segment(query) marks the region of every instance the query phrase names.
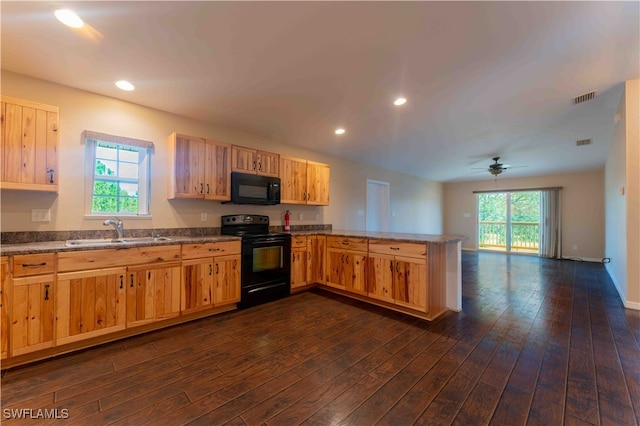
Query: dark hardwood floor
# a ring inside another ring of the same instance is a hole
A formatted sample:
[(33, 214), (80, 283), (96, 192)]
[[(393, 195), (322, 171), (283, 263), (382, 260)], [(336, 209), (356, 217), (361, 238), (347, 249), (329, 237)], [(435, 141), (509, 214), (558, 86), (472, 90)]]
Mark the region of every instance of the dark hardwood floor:
[[(7, 371), (2, 380), (2, 420), (10, 424), (142, 424), (165, 425), (191, 424), (270, 425), (412, 425), (526, 425), (632, 425), (640, 423), (640, 312), (625, 310), (604, 268), (601, 264), (547, 260), (534, 257), (464, 252), (463, 257), (463, 312), (447, 314), (431, 323), (317, 290), (243, 311), (232, 312), (113, 343), (52, 360)], [(7, 421), (8, 409), (58, 409), (60, 416), (68, 412), (68, 420)]]

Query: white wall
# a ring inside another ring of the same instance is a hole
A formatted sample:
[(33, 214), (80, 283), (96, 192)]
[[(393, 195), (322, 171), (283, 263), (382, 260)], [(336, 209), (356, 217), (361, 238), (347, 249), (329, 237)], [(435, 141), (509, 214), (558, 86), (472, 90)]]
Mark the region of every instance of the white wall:
[(606, 256), (611, 258), (611, 262), (606, 267), (626, 307), (640, 310), (640, 138), (639, 134), (640, 124), (640, 80), (627, 81), (617, 111), (613, 137), (605, 167), (606, 225), (606, 239), (605, 248)]
[[(461, 234), (468, 238), (463, 244), (463, 249), (477, 249), (476, 223), (476, 196), (472, 191), (493, 190), (509, 190), (548, 187), (563, 187), (561, 192), (562, 208), (562, 256), (567, 257), (578, 257), (591, 260), (600, 260), (604, 255), (604, 170), (597, 170), (588, 172), (519, 178), (509, 178), (502, 175), (496, 180), (489, 178), (485, 180), (450, 183), (444, 184), (444, 232), (448, 234)], [(574, 244), (578, 249), (573, 249)]]
[[(83, 130), (92, 130), (105, 133), (153, 141), (155, 146), (152, 162), (151, 219), (126, 219), (127, 228), (158, 228), (220, 226), (220, 215), (246, 213), (268, 214), (273, 225), (282, 225), (284, 210), (289, 209), (294, 212), (292, 225), (331, 224), (336, 229), (365, 230), (366, 195), (366, 178), (389, 182), (391, 187), (391, 209), (397, 214), (391, 218), (391, 232), (442, 233), (442, 188), (441, 184), (299, 148), (235, 129), (202, 122), (95, 94), (74, 89), (2, 70), (1, 94), (56, 106), (60, 109), (60, 147), (59, 152), (60, 184), (59, 195), (7, 190), (2, 191), (1, 232), (103, 229), (101, 221), (84, 217), (83, 205), (84, 177), (84, 148), (80, 136)], [(271, 206), (239, 206), (201, 200), (166, 200), (167, 158), (167, 138), (174, 131), (331, 164), (331, 205), (327, 207), (289, 205)], [(30, 218), (31, 209), (51, 209), (51, 223), (31, 223)], [(200, 220), (202, 211), (208, 213), (206, 223)]]

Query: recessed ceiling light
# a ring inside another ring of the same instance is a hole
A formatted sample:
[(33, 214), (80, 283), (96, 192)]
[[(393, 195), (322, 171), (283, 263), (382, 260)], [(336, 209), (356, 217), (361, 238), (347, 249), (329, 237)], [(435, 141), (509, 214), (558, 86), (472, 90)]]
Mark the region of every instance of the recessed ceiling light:
[(345, 129), (341, 128), (339, 128), (335, 130), (335, 134), (340, 135), (344, 134), (346, 132)]
[(70, 27), (75, 28), (80, 28), (84, 26), (83, 20), (79, 18), (77, 14), (72, 11), (68, 9), (61, 9), (54, 12), (57, 19), (64, 24)]
[(395, 100), (394, 103), (395, 106), (399, 106), (404, 105), (407, 101), (407, 99), (405, 98), (400, 97)]
[(115, 83), (117, 87), (121, 89), (122, 90), (128, 91), (132, 91), (135, 89), (134, 85), (129, 82), (125, 80), (120, 80)]

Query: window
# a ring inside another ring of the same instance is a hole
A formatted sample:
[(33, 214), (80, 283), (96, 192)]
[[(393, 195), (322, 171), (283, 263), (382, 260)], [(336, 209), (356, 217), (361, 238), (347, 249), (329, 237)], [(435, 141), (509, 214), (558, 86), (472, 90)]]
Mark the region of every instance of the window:
[(103, 134), (95, 132), (85, 131), (82, 136), (86, 146), (87, 157), (86, 166), (86, 198), (85, 207), (88, 215), (96, 216), (113, 215), (149, 215), (150, 171), (150, 157), (153, 146), (151, 142)]

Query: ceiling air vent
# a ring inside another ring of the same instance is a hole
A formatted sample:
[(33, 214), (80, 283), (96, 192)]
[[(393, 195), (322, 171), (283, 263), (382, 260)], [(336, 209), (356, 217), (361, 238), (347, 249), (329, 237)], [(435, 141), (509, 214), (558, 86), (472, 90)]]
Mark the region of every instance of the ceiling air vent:
[(596, 92), (597, 91), (593, 91), (573, 98), (574, 104), (578, 104), (594, 99)]
[(590, 145), (592, 144), (592, 140), (590, 139), (583, 139), (585, 140), (580, 140), (576, 141), (576, 146), (581, 146)]

